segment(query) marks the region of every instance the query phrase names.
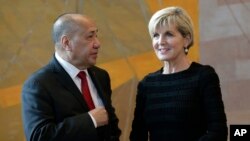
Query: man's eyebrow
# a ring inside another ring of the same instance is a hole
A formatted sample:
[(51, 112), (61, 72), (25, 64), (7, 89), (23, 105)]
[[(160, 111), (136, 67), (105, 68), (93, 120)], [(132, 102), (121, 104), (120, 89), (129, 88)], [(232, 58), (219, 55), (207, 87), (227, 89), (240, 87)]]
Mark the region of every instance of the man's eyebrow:
[(96, 33), (100, 30), (97, 29), (95, 30), (90, 31), (90, 33), (94, 34), (92, 33)]

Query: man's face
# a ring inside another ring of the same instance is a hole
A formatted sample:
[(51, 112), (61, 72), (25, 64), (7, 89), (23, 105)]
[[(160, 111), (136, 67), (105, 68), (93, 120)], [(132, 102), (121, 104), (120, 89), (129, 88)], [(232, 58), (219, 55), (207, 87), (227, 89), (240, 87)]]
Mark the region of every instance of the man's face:
[(80, 21), (79, 31), (78, 29), (76, 33), (73, 33), (72, 37), (69, 44), (71, 46), (70, 59), (71, 63), (80, 69), (84, 69), (88, 67), (96, 64), (97, 54), (98, 56), (98, 50), (100, 47), (100, 43), (97, 37), (97, 33), (98, 31), (93, 21), (86, 19), (84, 19), (81, 23)]

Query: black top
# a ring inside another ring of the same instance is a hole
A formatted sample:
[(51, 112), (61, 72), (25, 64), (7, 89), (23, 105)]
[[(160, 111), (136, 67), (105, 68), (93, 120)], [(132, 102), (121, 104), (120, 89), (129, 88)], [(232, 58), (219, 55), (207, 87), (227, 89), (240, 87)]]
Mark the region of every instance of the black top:
[(162, 74), (162, 69), (148, 75), (139, 83), (134, 117), (130, 139), (132, 141), (147, 141), (149, 136), (150, 141), (227, 141), (227, 127), (226, 120), (218, 76), (212, 67), (203, 65), (193, 62), (187, 70), (171, 74)]

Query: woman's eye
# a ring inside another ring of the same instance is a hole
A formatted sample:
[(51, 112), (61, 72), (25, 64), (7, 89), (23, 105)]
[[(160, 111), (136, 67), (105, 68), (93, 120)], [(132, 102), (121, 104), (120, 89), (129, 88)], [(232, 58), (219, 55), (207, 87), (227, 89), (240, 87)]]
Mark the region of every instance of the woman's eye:
[(159, 36), (159, 34), (155, 34), (157, 33), (153, 34), (154, 39), (155, 38)]
[(167, 32), (166, 35), (169, 36), (173, 36), (173, 34), (169, 32)]

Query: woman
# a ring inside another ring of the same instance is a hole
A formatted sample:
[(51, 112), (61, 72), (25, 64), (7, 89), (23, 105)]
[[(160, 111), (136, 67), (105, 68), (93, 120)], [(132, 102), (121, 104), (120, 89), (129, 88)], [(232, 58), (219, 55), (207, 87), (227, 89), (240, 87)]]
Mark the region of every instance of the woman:
[(157, 11), (151, 18), (148, 26), (150, 35), (151, 36), (153, 48), (159, 60), (163, 62), (164, 66), (155, 72), (148, 74), (138, 85), (138, 90), (136, 100), (136, 105), (130, 138), (131, 141), (148, 141), (148, 137), (150, 141), (227, 141), (227, 129), (226, 117), (224, 109), (218, 76), (215, 71), (211, 66), (199, 64), (190, 60), (187, 55), (189, 50), (193, 43), (193, 31), (192, 22), (186, 11), (179, 7), (170, 7)]

